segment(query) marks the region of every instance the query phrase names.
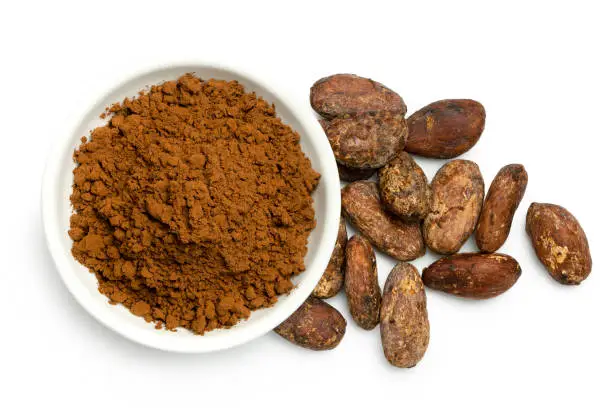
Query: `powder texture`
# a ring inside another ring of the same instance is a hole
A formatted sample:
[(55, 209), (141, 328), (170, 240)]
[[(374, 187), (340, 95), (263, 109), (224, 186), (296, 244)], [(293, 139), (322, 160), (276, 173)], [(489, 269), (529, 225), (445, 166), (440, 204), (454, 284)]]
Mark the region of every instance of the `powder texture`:
[(188, 73), (176, 81), (166, 82), (108, 109), (109, 124), (95, 129), (73, 154), (76, 164), (71, 202), (75, 211), (71, 218), (69, 235), (73, 240), (73, 256), (97, 276), (100, 291), (114, 303), (121, 303), (134, 314), (168, 329), (184, 327), (198, 334), (220, 327), (228, 327), (249, 316), (250, 311), (273, 305), (279, 296), (293, 289), (291, 278), (303, 271), (308, 235), (315, 225), (311, 194), (317, 185), (319, 177), (301, 150), (298, 134), (276, 117), (275, 108), (253, 93), (247, 93), (237, 81), (202, 80)]

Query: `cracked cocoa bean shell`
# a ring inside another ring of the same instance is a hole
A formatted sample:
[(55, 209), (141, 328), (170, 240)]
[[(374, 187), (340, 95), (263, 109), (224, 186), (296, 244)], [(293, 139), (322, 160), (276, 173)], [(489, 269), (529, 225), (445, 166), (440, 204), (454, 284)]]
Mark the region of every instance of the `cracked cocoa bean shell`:
[(320, 115), (326, 118), (346, 117), (368, 112), (379, 112), (384, 111), (393, 113), (403, 116), (406, 112), (406, 106), (401, 97), (395, 92), (378, 82), (352, 74), (338, 74), (319, 79), (310, 89), (310, 102), (313, 109)]
[(431, 196), (431, 192), (426, 175), (421, 168), (408, 153), (402, 152), (378, 171), (380, 194), (383, 202), (389, 211), (405, 219), (415, 218), (416, 219), (423, 219), (429, 212)]
[(444, 165), (437, 173), (433, 179), (431, 185), (432, 198), (430, 211), (424, 220), (423, 233), (427, 246), (437, 253), (444, 254), (451, 254), (457, 252), (473, 232), (477, 224), (482, 206), (484, 194), (484, 182), (477, 163), (465, 160), (453, 160)]
[(378, 188), (375, 182), (367, 181), (357, 181), (343, 187), (341, 197), (343, 214), (348, 221), (377, 248), (388, 255), (400, 260), (413, 260), (425, 254), (425, 248), (419, 222), (415, 221), (406, 222), (385, 211), (380, 199)]
[(424, 107), (410, 116), (407, 121), (409, 131), (405, 149), (411, 153), (430, 158), (454, 158), (464, 153), (473, 147), (479, 139), (484, 129), (486, 113), (484, 108), (479, 102), (468, 99), (450, 99), (438, 101)]
[(323, 275), (312, 293), (315, 297), (323, 299), (330, 298), (339, 293), (343, 286), (344, 282), (344, 274), (345, 252), (347, 241), (347, 233), (345, 220), (341, 216), (337, 238), (330, 260)]
[(363, 169), (376, 169), (382, 167), (391, 159), (402, 150), (406, 140), (407, 130), (405, 122), (402, 116), (386, 112), (361, 114), (348, 118), (337, 118), (330, 121), (324, 128), (336, 159), (339, 163), (350, 168)]
[(564, 208), (555, 204), (532, 203), (529, 208), (527, 214), (526, 228), (537, 256), (553, 278), (562, 284), (573, 285), (579, 284), (590, 275), (592, 267), (592, 260), (586, 235), (576, 218)]
[(394, 267), (388, 276), (384, 287), (381, 310), (380, 323), (381, 340), (385, 356), (392, 365), (404, 368), (413, 367), (422, 359), (428, 347), (430, 335), (430, 329), (428, 317), (426, 296), (423, 283), (416, 268), (407, 262), (401, 262)]
[(346, 249), (346, 270), (345, 291), (351, 315), (357, 324), (362, 328), (366, 330), (372, 330), (378, 325), (380, 316), (381, 294), (378, 278), (375, 252), (368, 240), (359, 234), (352, 236), (348, 243)]
[(290, 342), (305, 348), (313, 350), (327, 350), (335, 348), (340, 342), (344, 336), (346, 328), (346, 321), (342, 315), (333, 307), (327, 303), (321, 300), (311, 296), (286, 320), (274, 329), (275, 332)]
[(525, 192), (528, 180), (528, 176), (523, 166), (519, 164), (510, 164), (502, 168), (497, 174), (490, 186), (486, 196), (476, 230), (475, 235), (476, 244), (481, 251), (491, 253), (497, 251), (504, 243), (509, 235), (515, 212), (519, 205)]
[(513, 286), (521, 275), (521, 269), (517, 261), (510, 256), (502, 254), (463, 253), (449, 256), (441, 259), (424, 269), (422, 277), (424, 284), (431, 288), (462, 297), (476, 299), (488, 299), (499, 295), (505, 292)]

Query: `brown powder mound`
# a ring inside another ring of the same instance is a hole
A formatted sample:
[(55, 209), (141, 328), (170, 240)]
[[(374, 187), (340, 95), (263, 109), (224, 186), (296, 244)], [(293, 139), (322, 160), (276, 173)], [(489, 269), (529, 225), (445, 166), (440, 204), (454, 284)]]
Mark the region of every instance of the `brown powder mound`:
[(301, 150), (298, 134), (276, 117), (274, 107), (252, 93), (246, 93), (240, 83), (215, 80), (203, 81), (189, 73), (175, 81), (166, 82), (133, 99), (112, 106), (106, 113), (112, 117), (107, 125), (93, 130), (89, 142), (84, 138), (74, 157), (76, 164), (71, 200), (74, 208), (69, 234), (73, 241), (73, 256), (97, 276), (100, 290), (113, 303), (122, 303), (134, 314), (172, 330), (181, 326), (200, 334), (218, 327), (228, 327), (249, 316), (250, 311), (273, 305), (279, 296), (294, 288), (290, 278), (303, 271), (308, 235), (315, 225), (311, 194), (320, 179)]

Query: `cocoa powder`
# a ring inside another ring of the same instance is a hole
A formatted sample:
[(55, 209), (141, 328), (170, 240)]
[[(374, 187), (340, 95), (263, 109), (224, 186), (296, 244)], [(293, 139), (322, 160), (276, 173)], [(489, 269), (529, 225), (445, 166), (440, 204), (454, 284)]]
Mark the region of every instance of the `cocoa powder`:
[(303, 271), (308, 235), (315, 225), (311, 194), (317, 185), (319, 177), (301, 150), (298, 134), (276, 117), (275, 108), (235, 81), (203, 80), (187, 73), (177, 80), (163, 83), (109, 108), (105, 115), (111, 116), (108, 124), (92, 131), (89, 139), (84, 138), (74, 157), (76, 164), (71, 202), (75, 211), (71, 218), (69, 235), (73, 240), (73, 256), (97, 276), (100, 291), (113, 303), (121, 303), (134, 314), (168, 329), (184, 327), (198, 334), (220, 327), (228, 327), (249, 316), (250, 311), (273, 305), (278, 297), (294, 288), (291, 278)]

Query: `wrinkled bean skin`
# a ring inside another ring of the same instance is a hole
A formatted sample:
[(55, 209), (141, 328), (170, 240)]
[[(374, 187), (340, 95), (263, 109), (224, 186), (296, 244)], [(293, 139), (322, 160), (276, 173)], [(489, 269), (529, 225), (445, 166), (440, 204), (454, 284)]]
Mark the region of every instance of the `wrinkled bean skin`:
[[(354, 168), (348, 167), (338, 162), (336, 162), (340, 180), (350, 182), (369, 179), (372, 175), (376, 173), (376, 169), (364, 169)], [(324, 119), (320, 119), (319, 122), (322, 127), (325, 132), (329, 124), (329, 120)]]
[(426, 244), (434, 251), (441, 254), (451, 254), (457, 252), (473, 232), (477, 224), (482, 206), (484, 195), (484, 182), (478, 166), (473, 162), (465, 160), (453, 160), (444, 165), (437, 173), (431, 183), (432, 196), (431, 209), (424, 222), (423, 231)]
[(337, 118), (329, 121), (324, 128), (337, 162), (351, 168), (366, 169), (376, 169), (383, 166), (403, 149), (407, 134), (407, 128), (403, 117), (385, 112), (373, 114), (367, 113), (348, 118)]
[(467, 99), (450, 99), (435, 102), (412, 114), (407, 120), (409, 132), (405, 149), (410, 153), (426, 157), (443, 159), (454, 158), (466, 152), (476, 144), (484, 129), (486, 113), (484, 108), (479, 102)]
[(344, 282), (344, 270), (345, 252), (347, 240), (347, 233), (345, 220), (341, 216), (337, 239), (330, 260), (323, 275), (312, 293), (316, 298), (326, 299), (335, 296), (342, 289)]
[(379, 178), (379, 186), (382, 200), (388, 210), (393, 213), (404, 219), (423, 219), (428, 213), (430, 208), (431, 190), (424, 172), (409, 154), (405, 152), (401, 152), (387, 164), (379, 170), (378, 174)]
[(381, 202), (376, 182), (366, 181), (356, 181), (342, 188), (342, 210), (345, 218), (375, 246), (384, 253), (399, 260), (412, 260), (424, 255), (425, 250), (419, 222), (405, 222), (385, 211)]
[(375, 328), (379, 322), (381, 299), (381, 291), (379, 287), (375, 253), (369, 241), (359, 234), (352, 236), (347, 245), (346, 252), (346, 272), (345, 291), (348, 302), (350, 313), (357, 324), (362, 328), (366, 330), (371, 330)]
[(348, 117), (363, 113), (388, 112), (403, 116), (406, 112), (406, 106), (402, 99), (399, 95), (383, 85), (370, 79), (365, 78), (350, 74), (339, 74), (319, 79), (310, 89), (310, 100), (312, 108), (320, 115), (325, 118)]
[(519, 164), (511, 164), (504, 167), (500, 170), (491, 184), (485, 199), (475, 234), (476, 243), (479, 249), (483, 252), (491, 253), (497, 251), (504, 243), (509, 235), (515, 211), (518, 207), (522, 199), (525, 192), (528, 180), (528, 176), (523, 166)]
[(592, 259), (586, 234), (575, 217), (563, 207), (554, 204), (532, 203), (527, 212), (526, 228), (537, 256), (553, 278), (560, 283), (568, 285), (578, 285), (589, 276), (592, 268)]
[(381, 337), (384, 354), (388, 361), (396, 367), (407, 368), (415, 366), (423, 357), (428, 347), (430, 336), (430, 328), (427, 309), (427, 301), (423, 283), (415, 267), (406, 262), (400, 262), (391, 271), (385, 283), (381, 308), (380, 327)]
[(346, 328), (346, 321), (340, 313), (333, 307), (327, 303), (321, 300), (311, 296), (286, 320), (274, 329), (275, 332), (292, 343), (308, 349), (320, 351), (333, 349), (338, 345), (344, 336)]

